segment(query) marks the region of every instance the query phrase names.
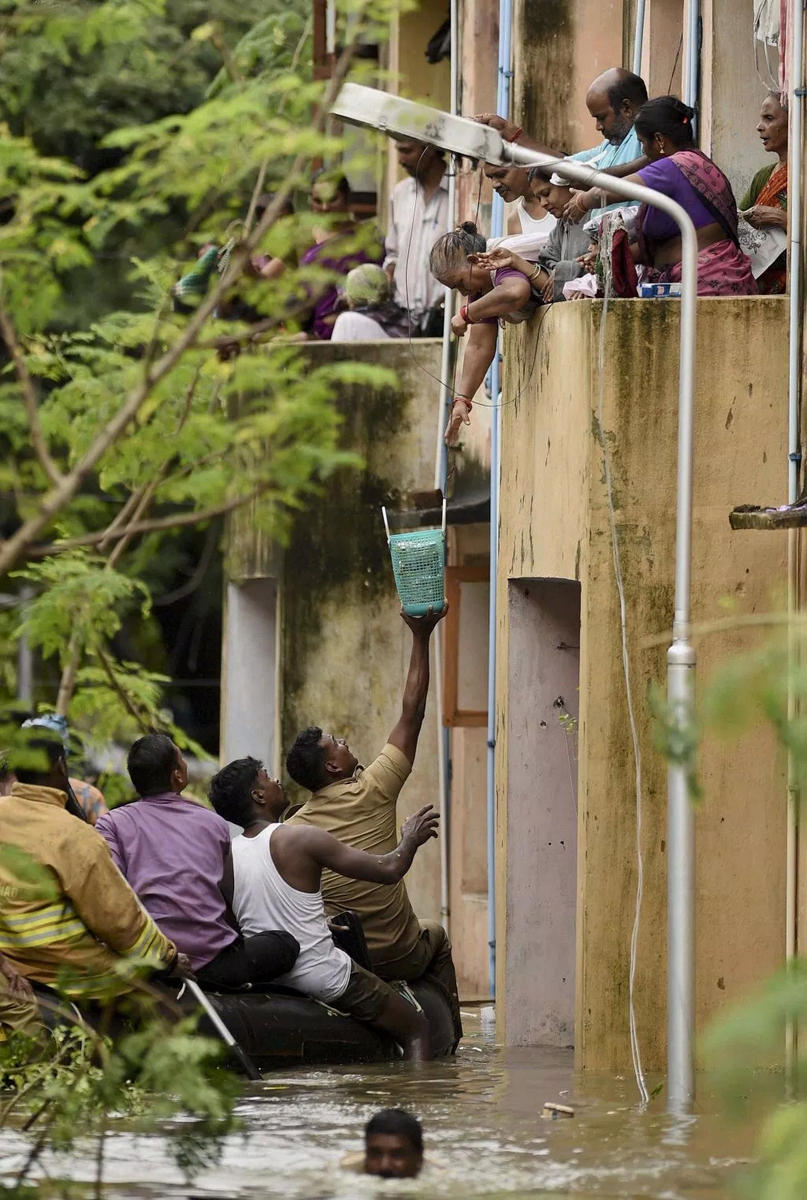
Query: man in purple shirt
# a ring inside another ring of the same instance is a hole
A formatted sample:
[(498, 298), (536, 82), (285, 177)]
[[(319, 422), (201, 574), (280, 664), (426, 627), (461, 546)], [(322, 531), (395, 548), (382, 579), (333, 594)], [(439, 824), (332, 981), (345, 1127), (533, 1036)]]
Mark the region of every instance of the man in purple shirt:
[(231, 871), (230, 840), (228, 824), (214, 812), (180, 796), (188, 781), (187, 765), (177, 746), (164, 734), (149, 734), (137, 740), (130, 749), (126, 765), (132, 782), (141, 799), (102, 816), (95, 826), (110, 848), (113, 859), (158, 927), (188, 956), (199, 983), (215, 988), (240, 988), (252, 983), (267, 982), (291, 969), (299, 952), (299, 944), (289, 932), (271, 931), (246, 938), (240, 936), (220, 888), (225, 871)]

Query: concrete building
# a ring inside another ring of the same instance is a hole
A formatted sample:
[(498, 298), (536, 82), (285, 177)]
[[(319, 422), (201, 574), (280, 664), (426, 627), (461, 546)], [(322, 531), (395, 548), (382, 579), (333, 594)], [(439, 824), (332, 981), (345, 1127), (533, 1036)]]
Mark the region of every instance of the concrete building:
[[(678, 306), (672, 301), (634, 301), (559, 305), (504, 336), (496, 694), (496, 992), (498, 1033), (509, 1044), (574, 1045), (581, 1067), (628, 1069), (630, 948), (635, 919), (639, 843), (645, 891), (638, 923), (634, 1002), (645, 1069), (662, 1068), (665, 1054), (666, 766), (653, 741), (653, 688), (664, 686), (664, 657), (672, 621)], [(346, 400), (347, 441), (364, 449), (367, 465), (343, 514), (355, 549), (353, 574), (329, 592), (303, 559), (316, 537), (286, 553), (280, 592), (258, 550), (229, 589), (230, 613), (256, 602), (278, 613), (276, 687), (263, 724), (282, 739), (312, 710), (366, 732), (368, 751), (384, 740), (404, 671), (405, 639), (388, 622), (395, 600), (374, 513), (384, 497), (433, 486), (436, 384), (413, 370), (407, 345), (352, 348), (352, 353), (392, 365), (403, 381), (394, 455), (372, 429), (372, 398)], [(783, 534), (732, 533), (727, 514), (738, 502), (783, 503), (787, 497), (787, 298), (700, 300), (698, 316), (693, 594), (696, 625), (734, 614), (738, 625), (699, 639), (699, 687), (731, 656), (758, 647), (764, 634), (743, 620), (782, 604), (787, 582), (787, 540)], [(769, 731), (761, 726), (732, 744), (707, 731), (699, 759), (704, 797), (697, 818), (697, 1015), (699, 1028), (783, 962), (785, 951), (787, 786), (784, 754)], [(456, 615), (446, 645), (442, 691), (451, 765), (448, 891), (452, 933), (464, 994), (487, 995), (486, 720), (487, 526), (477, 520), (450, 526), (448, 579)], [(690, 0), (647, 0), (641, 67), (651, 95), (677, 91), (697, 58), (701, 147), (725, 170), (738, 196), (765, 160), (754, 129), (772, 55), (755, 46), (753, 0), (701, 0), (698, 46), (690, 40)], [(603, 68), (632, 61), (636, 0), (513, 0), (513, 119), (551, 145), (572, 152), (599, 140), (583, 101), (588, 84)], [(499, 0), (460, 2), (461, 112), (493, 110)], [(445, 106), (448, 64), (424, 67), (423, 50), (437, 20), (426, 2), (395, 25), (386, 55), (403, 93)], [(473, 440), (457, 459), (454, 512), (459, 513), (489, 467), (490, 409), (475, 407)], [(431, 723), (406, 809), (433, 797), (437, 769), (436, 727)], [(461, 167), (457, 219), (488, 216), (490, 195), (469, 165)], [(412, 876), (411, 893), (422, 916), (437, 916), (442, 905), (432, 860)], [(224, 729), (244, 728), (245, 710), (233, 719), (231, 686)], [(636, 744), (627, 708), (625, 659), (631, 675)], [(323, 642), (303, 632), (302, 619), (334, 634)], [(439, 365), (437, 345), (421, 342), (415, 352)], [(368, 668), (358, 681), (340, 668), (359, 659)], [(395, 176), (390, 163), (379, 180), (381, 202)], [(620, 585), (624, 592), (626, 653), (623, 661)], [(226, 663), (238, 655), (232, 620)], [(614, 570), (614, 533), (620, 556), (619, 580)]]

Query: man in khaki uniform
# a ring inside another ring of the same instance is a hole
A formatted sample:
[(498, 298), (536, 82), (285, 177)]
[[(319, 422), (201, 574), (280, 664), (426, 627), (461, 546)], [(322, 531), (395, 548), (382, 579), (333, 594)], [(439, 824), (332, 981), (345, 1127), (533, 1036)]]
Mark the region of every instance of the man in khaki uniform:
[[(414, 638), (400, 717), (379, 756), (364, 769), (343, 739), (312, 726), (299, 734), (287, 756), (286, 765), (290, 777), (313, 794), (289, 820), (317, 826), (348, 845), (372, 854), (388, 854), (398, 843), (396, 800), (412, 769), (424, 715), (429, 684), (429, 643), (432, 631), (445, 614), (446, 610), (420, 618), (401, 613)], [(349, 879), (323, 869), (321, 887), (329, 917), (347, 909), (356, 912), (361, 920), (373, 969), (382, 979), (411, 981), (426, 976), (442, 989), (451, 1007), (457, 1039), (462, 1035), (456, 978), (448, 936), (441, 924), (417, 921), (403, 880), (391, 886)]]

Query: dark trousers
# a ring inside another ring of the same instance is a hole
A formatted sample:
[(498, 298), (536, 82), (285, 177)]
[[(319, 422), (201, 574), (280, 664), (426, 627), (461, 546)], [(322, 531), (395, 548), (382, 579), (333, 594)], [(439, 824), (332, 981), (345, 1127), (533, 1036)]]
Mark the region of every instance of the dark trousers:
[(450, 1007), (457, 1043), (462, 1036), (462, 1028), (456, 975), (451, 950), (451, 944), (445, 929), (436, 922), (420, 921), (421, 932), (415, 947), (405, 956), (394, 959), (386, 958), (380, 961), (377, 957), (371, 955), (372, 969), (381, 979), (389, 981), (400, 980), (411, 982), (421, 978), (427, 979), (434, 983), (444, 995)]
[(267, 983), (290, 970), (299, 955), (299, 944), (291, 934), (280, 931), (269, 931), (244, 938), (239, 936), (207, 964), (195, 972), (198, 982), (203, 986), (215, 989), (236, 990), (250, 984)]

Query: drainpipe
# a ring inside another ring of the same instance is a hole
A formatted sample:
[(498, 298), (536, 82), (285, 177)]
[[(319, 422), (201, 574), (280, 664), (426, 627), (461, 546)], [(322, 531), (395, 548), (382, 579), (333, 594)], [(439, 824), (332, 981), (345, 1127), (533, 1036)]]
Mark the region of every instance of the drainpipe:
[[(674, 624), (667, 659), (667, 694), (675, 724), (683, 735), (691, 722), (694, 705), (696, 655), (691, 640), (692, 473), (695, 353), (697, 313), (697, 237), (691, 218), (679, 204), (651, 188), (593, 170), (586, 165), (503, 142), (499, 134), (487, 127), (361, 85), (345, 83), (331, 111), (342, 120), (429, 142), (446, 150), (487, 162), (551, 166), (555, 172), (572, 182), (605, 189), (616, 196), (649, 204), (672, 218), (682, 233), (682, 268), (680, 316)], [(671, 763), (668, 769), (668, 1095), (667, 1108), (673, 1115), (689, 1112), (694, 1095), (694, 823), (685, 763)]]
[[(487, 777), (487, 801), (486, 810), (488, 901), (489, 988), (492, 1000), (496, 995), (496, 895), (495, 890), (496, 848), (496, 805), (495, 780), (497, 624), (498, 530), (499, 524), (501, 411), (498, 406), (501, 383), (500, 334), (489, 376), (492, 405), (490, 481), (489, 583)], [(496, 113), (508, 117), (510, 109), (512, 0), (500, 0), (497, 96)], [(504, 231), (504, 205), (500, 196), (494, 192), (491, 221), (491, 237), (501, 237)]]
[(701, 28), (699, 0), (687, 0), (686, 7), (686, 43), (687, 49), (683, 85), (683, 100), (689, 106), (697, 109), (699, 93), (700, 42)]
[[(804, 79), (804, 0), (793, 0), (789, 7), (788, 38), (791, 50), (789, 154), (789, 296), (788, 453), (788, 502), (792, 504), (798, 499), (801, 455), (800, 448), (800, 360), (801, 356), (802, 186)], [(786, 850), (786, 960), (791, 965), (798, 952), (798, 875), (800, 794), (793, 756), (789, 751)], [(788, 530), (788, 579), (787, 588), (789, 673), (787, 704), (789, 722), (795, 721), (798, 704), (792, 677), (799, 651), (794, 623), (799, 611), (799, 530)], [(791, 1019), (786, 1026), (786, 1064), (789, 1079), (793, 1080), (797, 1054), (797, 1025)]]
[(641, 76), (643, 43), (645, 16), (646, 4), (646, 0), (638, 0), (637, 6), (633, 52), (633, 58), (632, 69), (634, 74)]
[[(450, 786), (449, 773), (450, 753), (449, 730), (444, 726), (443, 695), (443, 625), (435, 629), (434, 646), (438, 773), (438, 806), (441, 819), (440, 854), (440, 897), (441, 923), (450, 933)], [(436, 436), (435, 469), (435, 487), (445, 495), (447, 483), (447, 450), (444, 439), (444, 432), (451, 403), (451, 375), (453, 291), (446, 287), (444, 291), (444, 319), (440, 376), (441, 381)], [(450, 112), (455, 115), (458, 109), (459, 49), (458, 28), (458, 0), (450, 0)], [(454, 227), (456, 206), (456, 178), (454, 165), (449, 162), (448, 197), (448, 228)]]

